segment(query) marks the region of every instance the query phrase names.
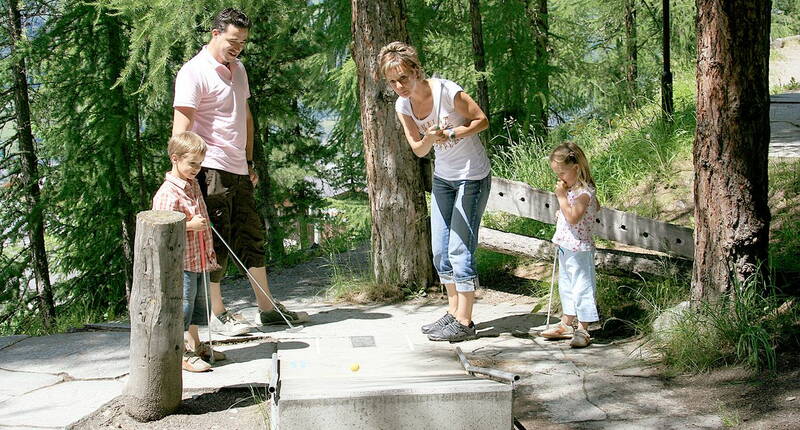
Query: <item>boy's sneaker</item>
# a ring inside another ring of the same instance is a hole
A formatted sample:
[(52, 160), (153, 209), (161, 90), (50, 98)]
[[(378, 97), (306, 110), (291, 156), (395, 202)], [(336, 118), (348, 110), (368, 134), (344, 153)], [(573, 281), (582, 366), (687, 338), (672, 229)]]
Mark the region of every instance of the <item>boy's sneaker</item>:
[(206, 361), (211, 361), (211, 354), (213, 354), (213, 361), (220, 361), (226, 359), (226, 355), (220, 351), (214, 350), (206, 344), (200, 343), (196, 349), (195, 352), (199, 357)]
[(182, 368), (187, 371), (196, 373), (203, 372), (210, 370), (212, 367), (194, 352), (188, 350), (184, 352), (182, 359)]
[(241, 335), (249, 332), (252, 328), (245, 318), (238, 314), (234, 314), (228, 311), (227, 311), (219, 315), (212, 315), (209, 327), (212, 332), (223, 335), (228, 337)]
[[(276, 302), (276, 306), (285, 317), (291, 324), (295, 324), (304, 322), (309, 320), (308, 312), (295, 312), (287, 310), (281, 303)], [(274, 309), (269, 311), (260, 311), (259, 314), (260, 321), (262, 325), (267, 325), (286, 324), (286, 322), (277, 310)]]
[(547, 339), (568, 339), (573, 337), (574, 330), (573, 327), (565, 325), (563, 322), (559, 322), (556, 326), (550, 328), (540, 333), (541, 336)]
[(474, 323), (470, 322), (469, 326), (465, 326), (455, 319), (452, 322), (438, 330), (432, 332), (428, 334), (428, 339), (432, 341), (442, 341), (459, 342), (476, 338), (476, 332)]
[(589, 333), (585, 330), (580, 328), (575, 331), (571, 341), (570, 342), (570, 346), (573, 348), (582, 348), (586, 347), (591, 344), (591, 339)]
[(438, 330), (444, 327), (456, 319), (448, 312), (443, 316), (436, 321), (432, 323), (421, 326), (421, 332), (424, 334), (428, 334)]

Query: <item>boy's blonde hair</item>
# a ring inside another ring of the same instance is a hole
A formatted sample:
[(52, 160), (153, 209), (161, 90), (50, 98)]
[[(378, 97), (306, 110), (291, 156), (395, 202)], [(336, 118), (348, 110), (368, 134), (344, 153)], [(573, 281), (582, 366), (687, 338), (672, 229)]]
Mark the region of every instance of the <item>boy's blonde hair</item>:
[(205, 141), (200, 136), (193, 132), (189, 131), (185, 131), (171, 137), (168, 142), (168, 154), (171, 158), (173, 154), (180, 157), (188, 153), (200, 153), (205, 154), (207, 147)]
[(551, 153), (549, 159), (552, 162), (569, 166), (578, 164), (577, 183), (580, 187), (585, 188), (589, 186), (596, 189), (596, 185), (592, 176), (587, 158), (581, 148), (573, 142), (569, 141), (565, 141), (554, 149)]
[(423, 70), (416, 50), (411, 46), (403, 42), (395, 41), (385, 46), (381, 49), (378, 57), (379, 63), (380, 78), (385, 78), (386, 72), (397, 67), (402, 67), (417, 74), (418, 79), (424, 79), (425, 75)]

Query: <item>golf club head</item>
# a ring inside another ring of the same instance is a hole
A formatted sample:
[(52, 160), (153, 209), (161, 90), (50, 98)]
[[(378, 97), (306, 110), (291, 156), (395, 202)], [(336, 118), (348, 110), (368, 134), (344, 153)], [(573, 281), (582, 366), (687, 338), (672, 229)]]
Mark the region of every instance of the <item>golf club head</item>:
[(297, 326), (293, 326), (283, 331), (290, 333), (297, 333), (303, 330), (305, 326), (301, 325), (295, 325)]

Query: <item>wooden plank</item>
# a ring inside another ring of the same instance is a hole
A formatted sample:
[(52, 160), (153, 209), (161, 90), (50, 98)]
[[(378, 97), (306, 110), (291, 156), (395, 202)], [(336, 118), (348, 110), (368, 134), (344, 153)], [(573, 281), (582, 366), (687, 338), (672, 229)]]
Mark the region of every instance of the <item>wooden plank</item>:
[[(693, 229), (675, 225), (604, 207), (597, 216), (594, 232), (595, 236), (634, 246), (693, 259), (694, 251)], [(487, 205), (488, 211), (501, 211), (555, 225), (555, 215), (559, 205), (555, 194), (551, 192), (535, 189), (524, 183), (500, 178), (493, 178), (491, 192)]]
[[(609, 249), (598, 248), (595, 257), (595, 264), (599, 269), (607, 271), (621, 271), (631, 273), (643, 273), (667, 276), (677, 272), (688, 273), (692, 267), (692, 262), (684, 259), (646, 254), (641, 254)], [(549, 241), (481, 227), (479, 238), (479, 247), (496, 252), (512, 255), (535, 258), (550, 261), (554, 258), (554, 244)]]

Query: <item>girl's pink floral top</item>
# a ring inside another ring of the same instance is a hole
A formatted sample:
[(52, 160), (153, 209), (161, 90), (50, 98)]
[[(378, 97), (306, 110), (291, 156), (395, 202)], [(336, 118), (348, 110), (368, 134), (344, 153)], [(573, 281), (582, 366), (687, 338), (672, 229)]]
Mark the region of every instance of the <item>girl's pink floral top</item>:
[(574, 225), (568, 223), (560, 209), (557, 214), (556, 231), (552, 239), (552, 242), (564, 248), (573, 252), (586, 251), (591, 251), (595, 249), (592, 237), (592, 232), (597, 216), (597, 207), (596, 202), (595, 189), (591, 187), (585, 187), (568, 191), (567, 198), (570, 205), (573, 205), (576, 199), (583, 194), (589, 195), (590, 200), (585, 213), (581, 219)]

